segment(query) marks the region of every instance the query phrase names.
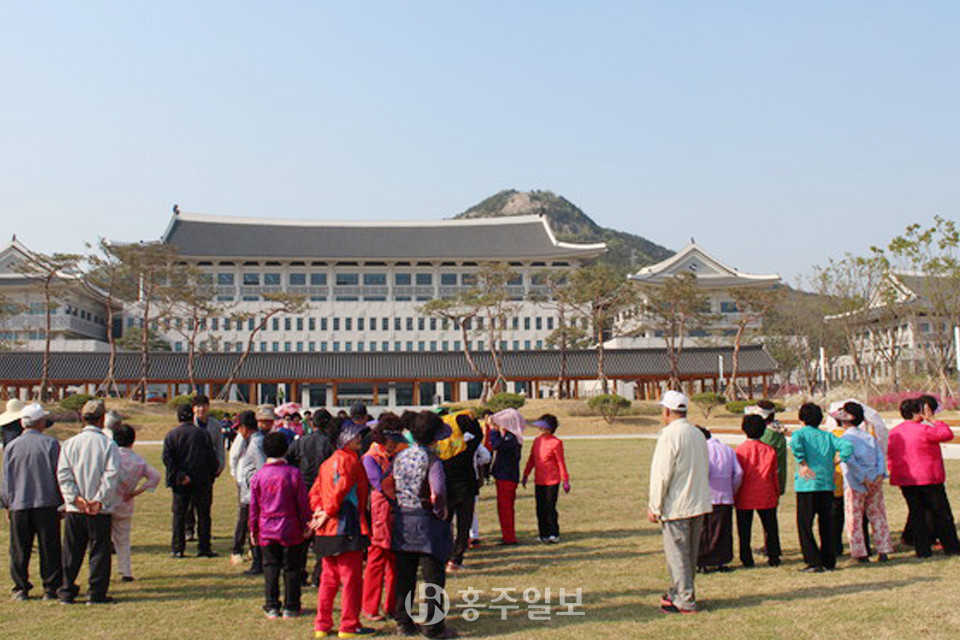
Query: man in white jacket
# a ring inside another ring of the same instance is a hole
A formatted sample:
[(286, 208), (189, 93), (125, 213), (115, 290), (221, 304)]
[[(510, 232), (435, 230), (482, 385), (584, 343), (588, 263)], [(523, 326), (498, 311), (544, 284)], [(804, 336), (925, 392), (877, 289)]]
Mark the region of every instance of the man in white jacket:
[(84, 426), (81, 432), (67, 440), (61, 447), (57, 475), (66, 510), (63, 546), (63, 583), (59, 591), (60, 603), (73, 604), (79, 590), (75, 582), (86, 553), (89, 548), (89, 591), (88, 604), (110, 603), (114, 600), (107, 595), (110, 581), (111, 559), (111, 515), (118, 501), (117, 490), (120, 462), (118, 446), (102, 432), (106, 408), (102, 400), (96, 399), (85, 403), (81, 412)]
[(661, 523), (664, 550), (672, 584), (668, 591), (661, 597), (660, 610), (665, 613), (697, 613), (694, 582), (703, 515), (712, 511), (709, 483), (709, 455), (706, 439), (697, 427), (685, 419), (689, 402), (684, 394), (672, 390), (666, 392), (661, 401), (661, 418), (664, 426), (659, 435), (651, 465), (648, 518), (651, 523)]

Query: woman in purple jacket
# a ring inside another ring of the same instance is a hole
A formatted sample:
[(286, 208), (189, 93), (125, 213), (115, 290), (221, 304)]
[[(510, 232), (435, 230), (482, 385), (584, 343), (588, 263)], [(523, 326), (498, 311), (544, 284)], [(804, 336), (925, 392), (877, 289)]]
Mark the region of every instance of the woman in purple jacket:
[(742, 471), (734, 450), (717, 439), (712, 437), (709, 430), (699, 427), (707, 440), (709, 456), (709, 482), (713, 512), (705, 515), (699, 546), (699, 551), (697, 564), (699, 573), (728, 570), (727, 565), (733, 560), (733, 529), (732, 518), (734, 497), (742, 479)]
[(252, 544), (262, 547), (265, 584), (265, 604), (263, 609), (268, 619), (275, 619), (281, 616), (279, 581), (282, 566), (284, 581), (283, 619), (299, 617), (301, 605), (301, 571), (305, 549), (303, 543), (312, 515), (307, 490), (302, 481), (300, 470), (289, 464), (283, 457), (287, 449), (286, 437), (281, 433), (274, 431), (265, 435), (263, 445), (267, 460), (263, 467), (252, 477), (249, 513), (249, 524)]

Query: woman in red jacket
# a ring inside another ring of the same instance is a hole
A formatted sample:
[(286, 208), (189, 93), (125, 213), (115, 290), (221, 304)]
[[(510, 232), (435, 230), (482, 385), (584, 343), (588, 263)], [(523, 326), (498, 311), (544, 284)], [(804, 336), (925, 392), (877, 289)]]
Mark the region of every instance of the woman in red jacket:
[(396, 504), (395, 484), (392, 475), (392, 463), (394, 456), (407, 446), (401, 428), (399, 417), (392, 413), (381, 414), (371, 433), (372, 445), (361, 460), (370, 486), (370, 504), (372, 533), (363, 580), (363, 614), (371, 621), (381, 621), (385, 618), (380, 612), (380, 600), (384, 598), (383, 609), (387, 616), (393, 617), (395, 611), (396, 589), (395, 556), (391, 548), (392, 540), (393, 509)]
[(557, 508), (557, 503), (561, 482), (566, 493), (570, 491), (570, 480), (565, 461), (563, 445), (562, 441), (554, 435), (558, 425), (557, 418), (551, 414), (545, 414), (532, 424), (540, 430), (540, 434), (535, 440), (523, 474), (522, 483), (525, 488), (530, 471), (535, 471), (535, 488), (536, 508), (540, 542), (554, 544), (560, 541), (560, 535)]
[(361, 447), (361, 436), (365, 427), (351, 422), (344, 425), (339, 437), (339, 449), (321, 465), (317, 478), (310, 492), (310, 504), (315, 513), (310, 525), (315, 532), (314, 545), (317, 555), (323, 558), (323, 562), (315, 626), (315, 638), (323, 638), (333, 634), (332, 610), (337, 593), (342, 586), (340, 637), (353, 637), (373, 634), (375, 630), (360, 626), (359, 616), (361, 607), (363, 550), (369, 543), (370, 530), (366, 514), (369, 488), (367, 479), (358, 455)]
[(744, 567), (754, 566), (751, 544), (753, 513), (756, 510), (764, 529), (765, 546), (770, 567), (780, 565), (781, 550), (778, 530), (777, 509), (780, 493), (779, 488), (777, 452), (773, 447), (760, 441), (767, 427), (763, 418), (757, 415), (748, 415), (743, 418), (742, 429), (749, 439), (736, 448), (736, 455), (743, 474), (741, 483), (735, 498), (740, 555), (740, 560)]

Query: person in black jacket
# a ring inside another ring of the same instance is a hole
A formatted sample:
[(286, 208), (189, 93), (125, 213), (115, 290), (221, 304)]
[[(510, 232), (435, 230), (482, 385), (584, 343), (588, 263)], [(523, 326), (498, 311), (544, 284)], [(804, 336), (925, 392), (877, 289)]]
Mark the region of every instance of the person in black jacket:
[(319, 466), (335, 451), (336, 433), (331, 434), (331, 430), (335, 430), (339, 424), (326, 409), (321, 409), (313, 414), (312, 421), (313, 430), (297, 439), (290, 447), (286, 457), (287, 461), (300, 469), (303, 481), (309, 491), (312, 486), (318, 474)]
[[(312, 431), (295, 440), (290, 447), (286, 456), (287, 461), (300, 469), (302, 479), (308, 491), (312, 488), (322, 463), (334, 453), (342, 419), (334, 418), (326, 409), (320, 409), (312, 415)], [(319, 586), (321, 562), (318, 556), (309, 584)], [(306, 552), (302, 555), (304, 562), (302, 580), (305, 587), (308, 582), (305, 568), (308, 556)], [(312, 535), (304, 542), (305, 548), (310, 548), (312, 541)]]
[(198, 557), (217, 557), (211, 546), (211, 511), (213, 482), (217, 474), (219, 463), (213, 448), (209, 434), (193, 425), (193, 408), (189, 405), (183, 405), (177, 408), (177, 418), (180, 424), (169, 432), (164, 440), (162, 457), (166, 470), (166, 483), (173, 493), (173, 511), (171, 555), (176, 558), (183, 558), (186, 540), (185, 531), (187, 513), (193, 503), (197, 511)]
[(468, 414), (460, 414), (456, 419), (466, 443), (466, 449), (444, 462), (444, 468), (446, 477), (448, 508), (448, 521), (452, 523), (455, 516), (457, 521), (455, 537), (450, 560), (447, 565), (447, 571), (457, 571), (462, 567), (464, 555), (469, 543), (469, 534), (475, 508), (475, 498), (479, 493), (479, 483), (474, 465), (474, 458), (477, 450), (483, 439), (483, 433), (478, 421)]

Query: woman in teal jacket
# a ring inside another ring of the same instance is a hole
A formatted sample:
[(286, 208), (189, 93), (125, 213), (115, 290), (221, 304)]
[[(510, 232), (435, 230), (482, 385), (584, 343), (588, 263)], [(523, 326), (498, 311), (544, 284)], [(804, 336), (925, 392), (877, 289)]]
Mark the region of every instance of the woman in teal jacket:
[[(804, 426), (793, 434), (789, 443), (798, 467), (793, 481), (797, 495), (797, 524), (801, 548), (806, 566), (800, 571), (816, 573), (834, 569), (836, 564), (836, 551), (834, 544), (832, 506), (836, 457), (845, 462), (852, 454), (853, 448), (849, 442), (818, 428), (823, 419), (822, 410), (816, 404), (806, 403), (799, 409), (799, 419)], [(813, 517), (818, 519), (819, 546), (813, 534)]]

